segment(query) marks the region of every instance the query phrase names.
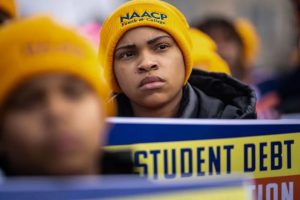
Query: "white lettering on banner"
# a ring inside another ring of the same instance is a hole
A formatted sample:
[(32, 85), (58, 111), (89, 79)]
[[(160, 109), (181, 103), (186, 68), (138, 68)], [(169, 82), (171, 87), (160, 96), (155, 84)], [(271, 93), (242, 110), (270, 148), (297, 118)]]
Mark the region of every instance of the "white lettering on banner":
[(278, 187), (276, 183), (269, 183), (271, 184), (267, 184), (266, 189), (266, 200), (278, 200)]
[[(275, 183), (269, 183), (265, 185), (260, 184), (258, 185), (252, 185), (251, 188), (254, 193), (256, 191), (257, 198), (255, 199), (259, 200), (263, 200), (264, 198), (263, 199), (264, 195), (266, 198), (264, 199), (269, 200), (293, 200), (294, 192), (294, 182), (282, 182), (281, 184)], [(281, 196), (279, 196), (279, 191), (281, 191)]]

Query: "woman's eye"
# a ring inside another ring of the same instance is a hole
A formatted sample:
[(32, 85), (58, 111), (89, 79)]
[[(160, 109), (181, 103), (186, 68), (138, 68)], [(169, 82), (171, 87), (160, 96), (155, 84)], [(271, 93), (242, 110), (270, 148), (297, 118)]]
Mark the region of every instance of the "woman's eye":
[(31, 109), (38, 106), (39, 105), (41, 105), (45, 98), (45, 94), (43, 92), (37, 91), (33, 91), (35, 92), (27, 92), (27, 94), (18, 96), (18, 95), (15, 96), (8, 101), (7, 106), (12, 109), (22, 110)]
[(82, 98), (85, 94), (90, 91), (90, 89), (85, 83), (73, 81), (75, 82), (71, 83), (70, 83), (64, 86), (63, 91), (64, 95), (70, 99), (74, 99), (73, 100)]
[(72, 87), (66, 87), (65, 89), (64, 87), (64, 92), (65, 96), (69, 97), (71, 99), (78, 99), (83, 95), (84, 91), (82, 88)]
[(157, 45), (156, 49), (159, 50), (164, 50), (168, 48), (170, 46), (167, 44), (161, 44)]
[(130, 51), (126, 52), (124, 52), (119, 54), (118, 58), (121, 59), (128, 59), (134, 56), (136, 54), (134, 52)]

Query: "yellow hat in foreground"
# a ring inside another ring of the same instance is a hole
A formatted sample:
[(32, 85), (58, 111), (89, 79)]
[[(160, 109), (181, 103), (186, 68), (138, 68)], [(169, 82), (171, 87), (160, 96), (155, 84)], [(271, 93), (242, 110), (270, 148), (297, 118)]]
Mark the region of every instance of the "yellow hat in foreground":
[(14, 0), (0, 0), (0, 10), (2, 10), (6, 12), (6, 13), (10, 15), (10, 17), (15, 18), (17, 17), (17, 12), (16, 1)]
[(116, 46), (122, 35), (128, 31), (128, 30), (143, 26), (153, 27), (164, 31), (171, 35), (177, 43), (183, 55), (185, 63), (185, 82), (186, 84), (192, 70), (192, 60), (191, 53), (192, 45), (189, 33), (189, 26), (183, 14), (175, 7), (163, 1), (157, 0), (133, 0), (124, 4), (114, 11), (112, 15), (107, 18), (104, 23), (100, 35), (100, 41), (99, 56), (101, 63), (105, 70), (105, 71), (115, 93), (120, 91), (118, 83), (113, 72), (113, 67), (114, 51)]
[(213, 40), (207, 35), (199, 30), (192, 28), (191, 27), (190, 32), (193, 44), (193, 49), (192, 53), (193, 61), (193, 67), (197, 68), (211, 72), (220, 72), (225, 73), (229, 75), (231, 75), (231, 73), (229, 67), (225, 61), (217, 54), (217, 46)]
[(243, 54), (246, 66), (247, 65), (248, 66), (253, 64), (257, 55), (259, 49), (259, 45), (260, 41), (259, 42), (259, 37), (256, 32), (254, 25), (248, 20), (241, 18), (240, 18), (235, 21), (235, 26), (243, 41), (244, 45), (244, 50)]
[[(1, 82), (0, 87), (0, 106), (3, 106), (3, 104), (12, 91), (25, 81), (31, 79), (35, 76), (52, 73), (64, 73), (76, 76), (84, 81), (94, 89), (100, 98), (101, 103), (107, 102), (111, 91), (107, 84), (101, 71), (96, 50), (81, 36), (77, 34), (74, 30), (66, 28), (47, 17), (34, 17), (27, 19), (13, 22), (0, 29), (0, 78)], [(111, 114), (114, 109), (112, 105), (105, 105), (106, 113)]]

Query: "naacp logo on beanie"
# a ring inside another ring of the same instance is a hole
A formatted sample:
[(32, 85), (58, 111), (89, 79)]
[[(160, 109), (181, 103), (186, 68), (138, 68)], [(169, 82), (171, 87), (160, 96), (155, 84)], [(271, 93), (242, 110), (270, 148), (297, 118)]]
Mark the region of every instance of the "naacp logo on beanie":
[(122, 25), (123, 26), (134, 23), (146, 21), (155, 22), (161, 24), (165, 24), (165, 20), (168, 16), (166, 14), (157, 12), (153, 12), (145, 10), (145, 11), (141, 13), (134, 11), (131, 13), (126, 13), (126, 15), (120, 17), (120, 21)]
[(120, 92), (120, 88), (114, 74), (113, 67), (113, 63), (115, 47), (122, 36), (128, 31), (135, 28), (146, 26), (155, 28), (164, 31), (174, 38), (180, 49), (183, 55), (185, 63), (185, 84), (186, 84), (191, 73), (192, 67), (192, 58), (191, 56), (192, 44), (189, 32), (189, 25), (184, 16), (177, 8), (166, 2), (159, 0), (132, 0), (125, 3), (115, 10), (104, 22), (101, 30), (100, 37), (99, 58), (114, 92)]

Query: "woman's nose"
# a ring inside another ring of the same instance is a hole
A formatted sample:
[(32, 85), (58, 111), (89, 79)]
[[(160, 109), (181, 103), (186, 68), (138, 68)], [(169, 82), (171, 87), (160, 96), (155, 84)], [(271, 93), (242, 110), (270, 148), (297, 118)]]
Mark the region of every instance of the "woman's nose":
[(141, 61), (138, 66), (138, 72), (141, 73), (149, 72), (155, 70), (157, 70), (159, 67), (152, 55), (149, 55), (149, 53), (142, 55)]

